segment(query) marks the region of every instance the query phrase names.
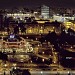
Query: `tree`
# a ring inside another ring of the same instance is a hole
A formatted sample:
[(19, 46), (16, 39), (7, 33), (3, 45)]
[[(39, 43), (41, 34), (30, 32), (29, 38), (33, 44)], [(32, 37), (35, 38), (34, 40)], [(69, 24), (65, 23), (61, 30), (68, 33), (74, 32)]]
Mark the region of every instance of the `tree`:
[(27, 70), (23, 70), (23, 71), (22, 75), (31, 75), (29, 71)]

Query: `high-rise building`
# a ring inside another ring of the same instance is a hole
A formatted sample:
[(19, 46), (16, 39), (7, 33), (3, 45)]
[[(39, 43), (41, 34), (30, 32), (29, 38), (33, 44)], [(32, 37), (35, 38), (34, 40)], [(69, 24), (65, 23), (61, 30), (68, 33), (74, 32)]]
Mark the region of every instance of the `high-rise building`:
[(42, 5), (41, 8), (41, 17), (44, 19), (49, 19), (49, 7), (44, 5)]

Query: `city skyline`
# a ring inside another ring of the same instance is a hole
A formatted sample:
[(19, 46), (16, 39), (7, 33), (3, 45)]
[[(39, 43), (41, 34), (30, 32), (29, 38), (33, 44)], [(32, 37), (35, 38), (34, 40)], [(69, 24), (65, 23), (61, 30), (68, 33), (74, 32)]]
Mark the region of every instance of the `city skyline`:
[[(75, 75), (75, 12), (74, 3), (75, 1), (73, 0), (68, 1), (66, 0), (37, 0), (39, 1), (33, 0), (12, 0), (2, 1), (0, 0), (0, 8), (3, 8), (1, 9), (0, 10), (0, 64), (0, 75), (59, 75)], [(59, 7), (60, 6), (62, 7)], [(6, 9), (3, 9), (4, 8)]]

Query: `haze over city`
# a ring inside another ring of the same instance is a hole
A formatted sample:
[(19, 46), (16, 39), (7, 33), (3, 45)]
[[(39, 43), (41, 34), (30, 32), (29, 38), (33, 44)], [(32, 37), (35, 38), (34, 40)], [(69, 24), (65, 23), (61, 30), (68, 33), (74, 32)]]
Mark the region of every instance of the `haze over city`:
[(75, 5), (74, 2), (75, 4), (75, 0), (0, 0), (0, 8), (5, 8), (18, 7), (22, 7), (35, 8), (35, 7), (43, 5), (43, 4), (54, 7), (65, 7), (72, 8), (73, 7), (74, 9)]

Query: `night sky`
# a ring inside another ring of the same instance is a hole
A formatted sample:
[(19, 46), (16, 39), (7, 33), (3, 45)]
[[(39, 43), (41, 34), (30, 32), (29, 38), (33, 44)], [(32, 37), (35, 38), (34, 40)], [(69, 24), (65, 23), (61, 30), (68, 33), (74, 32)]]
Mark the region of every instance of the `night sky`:
[(0, 0), (0, 8), (5, 8), (18, 7), (24, 7), (33, 8), (39, 6), (43, 4), (54, 7), (72, 7), (70, 8), (75, 7), (75, 0)]

